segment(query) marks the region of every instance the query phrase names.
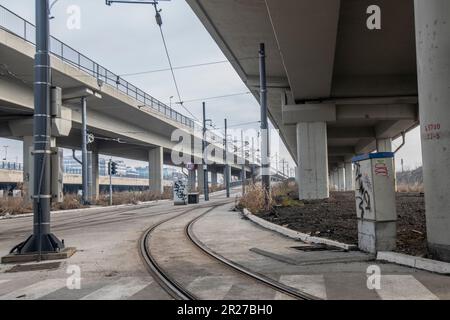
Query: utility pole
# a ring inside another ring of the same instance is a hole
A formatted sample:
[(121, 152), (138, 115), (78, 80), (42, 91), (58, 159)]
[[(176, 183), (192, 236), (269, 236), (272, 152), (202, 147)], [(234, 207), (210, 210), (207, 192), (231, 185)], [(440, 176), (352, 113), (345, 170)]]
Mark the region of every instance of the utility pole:
[(3, 159), (4, 161), (8, 161), (7, 160), (8, 147), (10, 146), (6, 145), (4, 147), (5, 151), (5, 155)]
[(113, 203), (112, 194), (112, 160), (110, 157), (108, 164), (109, 182), (109, 204), (111, 207)]
[(33, 209), (34, 219), (33, 235), (12, 249), (11, 253), (17, 251), (17, 254), (38, 253), (38, 260), (41, 260), (43, 252), (48, 253), (52, 253), (57, 252), (64, 248), (64, 243), (50, 232), (51, 186), (50, 180), (51, 168), (50, 164), (51, 158), (50, 140), (51, 130), (50, 96), (51, 78), (51, 73), (49, 47), (50, 42), (49, 21), (49, 0), (35, 0), (36, 16), (36, 49), (34, 71), (35, 75), (34, 86), (34, 116), (33, 120), (34, 142), (34, 149), (33, 153), (34, 161)]
[(202, 154), (203, 152), (202, 158), (204, 178), (204, 197), (205, 201), (209, 201), (209, 196), (208, 175), (207, 165), (206, 152), (206, 131), (207, 133), (206, 124), (206, 104), (207, 103), (203, 102), (203, 129), (202, 150)]
[(279, 170), (279, 164), (278, 157), (278, 153), (275, 154), (275, 160), (276, 164), (275, 165), (276, 173), (278, 176)]
[(227, 137), (228, 139), (227, 132), (227, 119), (224, 119), (225, 136), (224, 140), (225, 158), (225, 177), (226, 193), (226, 197), (229, 198), (230, 196), (230, 176), (228, 160), (228, 142)]
[(89, 204), (89, 194), (88, 173), (88, 155), (87, 146), (88, 142), (87, 131), (87, 99), (84, 95), (82, 98), (81, 96), (82, 119), (82, 177), (82, 198), (83, 204)]
[(266, 56), (265, 51), (265, 47), (264, 43), (260, 43), (259, 58), (260, 80), (260, 96), (261, 118), (261, 130), (262, 140), (261, 153), (262, 185), (265, 195), (265, 202), (266, 208), (269, 204), (270, 180), (270, 165), (269, 156), (270, 152), (269, 145), (268, 122), (267, 117), (267, 93), (266, 70), (266, 65), (265, 60)]
[(245, 146), (244, 141), (243, 130), (241, 130), (241, 155), (243, 159), (243, 163), (241, 169), (242, 190), (242, 196), (246, 195), (245, 194), (245, 184), (246, 180), (245, 163), (246, 165), (245, 156)]
[(252, 137), (252, 147), (251, 145), (252, 153), (252, 182), (254, 185), (255, 181), (255, 168), (256, 164), (255, 159), (255, 150), (254, 141), (254, 137)]

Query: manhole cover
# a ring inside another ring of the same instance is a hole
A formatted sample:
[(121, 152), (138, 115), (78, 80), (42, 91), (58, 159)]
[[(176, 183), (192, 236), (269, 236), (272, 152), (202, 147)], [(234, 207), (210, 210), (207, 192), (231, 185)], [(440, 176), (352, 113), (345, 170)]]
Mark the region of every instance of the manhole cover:
[(21, 265), (17, 265), (6, 271), (4, 272), (9, 273), (22, 272), (35, 271), (50, 270), (54, 270), (59, 268), (61, 264), (61, 262), (54, 262), (50, 263), (36, 264)]

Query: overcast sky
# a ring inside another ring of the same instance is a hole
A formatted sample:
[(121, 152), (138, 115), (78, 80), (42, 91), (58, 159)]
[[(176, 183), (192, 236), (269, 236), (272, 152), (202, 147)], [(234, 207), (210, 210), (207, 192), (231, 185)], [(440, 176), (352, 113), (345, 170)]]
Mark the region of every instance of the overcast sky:
[[(132, 5), (116, 4), (111, 7), (105, 5), (105, 0), (59, 0), (52, 10), (51, 34), (117, 74), (126, 74), (167, 68), (168, 65), (158, 28), (155, 22), (153, 7), (148, 5)], [(227, 60), (184, 0), (173, 0), (169, 3), (161, 2), (164, 31), (174, 67)], [(229, 63), (221, 63), (202, 67), (175, 70), (183, 101), (203, 98), (248, 92), (248, 90)], [(228, 117), (230, 125), (242, 123), (254, 122), (244, 128), (258, 128), (259, 112), (259, 105), (252, 95), (246, 94), (224, 99), (207, 100), (207, 114), (219, 128), (223, 128), (223, 119)], [(178, 99), (170, 72), (165, 72), (154, 72), (142, 75), (124, 77), (129, 81), (161, 101), (169, 104), (169, 97), (174, 96), (172, 103)], [(402, 157), (408, 169), (421, 165), (420, 131), (416, 129), (407, 136), (407, 144), (397, 155), (398, 168)], [(0, 4), (4, 6), (30, 21), (34, 23), (34, 0), (0, 0)], [(81, 30), (69, 30), (66, 25), (68, 17), (67, 8), (71, 5), (78, 5), (81, 9)], [(21, 143), (0, 138), (0, 146), (8, 145), (8, 160), (21, 162), (22, 154)], [(201, 118), (201, 101), (185, 104), (197, 118)], [(281, 157), (285, 157), (293, 164), (284, 147), (281, 151)], [(175, 110), (188, 115), (180, 106), (173, 104)], [(0, 157), (4, 158), (4, 148), (0, 148)], [(395, 145), (401, 144), (396, 140)]]

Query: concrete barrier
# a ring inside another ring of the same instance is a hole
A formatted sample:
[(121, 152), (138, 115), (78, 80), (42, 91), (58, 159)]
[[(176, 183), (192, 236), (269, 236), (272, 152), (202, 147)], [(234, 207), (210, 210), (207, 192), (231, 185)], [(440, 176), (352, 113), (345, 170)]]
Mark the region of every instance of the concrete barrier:
[(309, 243), (322, 244), (339, 248), (349, 251), (357, 250), (357, 245), (351, 245), (324, 238), (310, 236), (310, 235), (280, 226), (258, 217), (252, 214), (249, 210), (244, 208), (243, 215), (253, 222), (262, 227), (267, 229), (281, 234), (287, 237)]
[(441, 274), (450, 274), (450, 263), (429, 259), (418, 257), (400, 253), (389, 251), (380, 251), (377, 255), (377, 260), (389, 262), (414, 268), (424, 270)]

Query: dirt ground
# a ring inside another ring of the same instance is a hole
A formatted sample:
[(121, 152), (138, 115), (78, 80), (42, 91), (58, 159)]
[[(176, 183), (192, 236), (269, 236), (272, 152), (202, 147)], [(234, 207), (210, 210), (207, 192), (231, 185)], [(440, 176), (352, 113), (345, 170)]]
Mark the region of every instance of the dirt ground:
[[(327, 238), (350, 244), (357, 244), (358, 240), (357, 231), (356, 209), (354, 192), (332, 192), (328, 200), (300, 202), (296, 205), (285, 207), (276, 207), (270, 212), (257, 214), (261, 217), (272, 222), (304, 233)], [(425, 207), (423, 194), (419, 193), (397, 193), (397, 213), (398, 217), (397, 234), (397, 251), (413, 255), (422, 256), (427, 256), (426, 241), (425, 216)]]

